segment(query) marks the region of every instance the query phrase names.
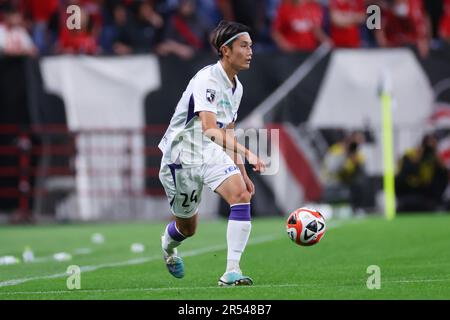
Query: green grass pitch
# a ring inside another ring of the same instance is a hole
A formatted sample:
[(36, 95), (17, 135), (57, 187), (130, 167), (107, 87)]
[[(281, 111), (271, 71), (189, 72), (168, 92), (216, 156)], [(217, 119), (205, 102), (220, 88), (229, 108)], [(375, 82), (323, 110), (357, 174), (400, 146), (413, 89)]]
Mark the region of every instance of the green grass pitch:
[[(175, 279), (167, 272), (160, 253), (160, 235), (165, 223), (143, 222), (104, 224), (83, 224), (0, 227), (0, 255), (20, 255), (26, 245), (31, 246), (39, 262), (10, 265), (0, 265), (0, 300), (15, 299), (215, 299), (232, 300), (245, 299), (292, 300), (327, 299), (450, 299), (450, 214), (423, 214), (417, 215), (400, 215), (393, 221), (389, 222), (380, 217), (339, 221), (328, 220), (328, 230), (320, 243), (311, 247), (299, 247), (290, 241), (285, 232), (285, 218), (254, 218), (251, 237), (241, 263), (244, 272), (253, 278), (255, 285), (251, 287), (222, 288), (217, 286), (217, 281), (224, 271), (226, 258), (226, 220), (200, 221), (197, 234), (182, 245), (179, 250), (185, 261), (186, 275), (183, 279)], [(69, 265), (81, 266), (81, 290), (69, 290), (66, 285), (67, 277), (66, 270)], [(371, 265), (379, 265), (381, 272), (381, 289), (368, 290), (366, 283), (371, 274), (366, 271)], [(71, 261), (58, 262), (51, 259), (52, 254), (63, 251), (74, 255)], [(130, 249), (131, 244), (136, 242), (143, 243), (146, 250), (142, 253), (133, 253)], [(92, 244), (91, 235), (98, 232), (105, 236), (104, 244)], [(91, 249), (91, 253), (75, 254), (79, 248)]]

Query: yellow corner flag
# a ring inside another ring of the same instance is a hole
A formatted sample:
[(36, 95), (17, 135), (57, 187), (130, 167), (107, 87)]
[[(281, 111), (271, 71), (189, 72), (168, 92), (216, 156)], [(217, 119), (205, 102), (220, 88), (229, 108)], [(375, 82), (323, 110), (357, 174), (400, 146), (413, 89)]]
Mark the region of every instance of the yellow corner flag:
[(388, 220), (394, 219), (396, 214), (396, 206), (395, 183), (394, 161), (393, 140), (392, 106), (392, 89), (390, 76), (388, 72), (384, 72), (381, 88), (380, 96), (382, 111), (383, 148), (384, 179), (383, 181), (385, 201), (385, 215)]

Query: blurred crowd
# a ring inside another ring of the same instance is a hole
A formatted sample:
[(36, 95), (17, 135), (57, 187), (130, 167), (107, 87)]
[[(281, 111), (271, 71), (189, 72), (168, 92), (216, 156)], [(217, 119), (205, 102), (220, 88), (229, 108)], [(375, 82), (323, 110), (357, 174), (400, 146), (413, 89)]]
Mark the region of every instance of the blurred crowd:
[[(0, 0), (0, 53), (8, 55), (48, 55), (69, 53), (94, 55), (103, 54), (119, 55), (150, 52), (162, 55), (175, 54), (187, 60), (200, 51), (212, 50), (208, 40), (212, 29), (221, 19), (238, 21), (251, 27), (253, 31), (254, 50), (258, 52), (265, 51), (312, 51), (322, 43), (327, 43), (335, 47), (355, 48), (364, 47), (389, 47), (410, 46), (416, 48), (421, 57), (426, 57), (430, 49), (450, 43), (450, 0)], [(375, 4), (381, 8), (381, 30), (370, 30), (366, 27), (367, 7)], [(80, 8), (80, 28), (72, 30), (66, 26), (72, 12), (67, 10), (73, 4)]]
[[(415, 147), (409, 148), (397, 159), (395, 182), (397, 212), (410, 212), (441, 211), (450, 209), (450, 198), (445, 194), (450, 185), (450, 168), (445, 163), (443, 157), (438, 148), (438, 140), (436, 132), (428, 132), (422, 137), (420, 142)], [(323, 187), (322, 202), (333, 204), (349, 203), (354, 214), (363, 213), (369, 208), (373, 207), (373, 188), (367, 173), (366, 160), (361, 148), (367, 141), (364, 132), (355, 131), (349, 133), (335, 143), (330, 146), (323, 159), (321, 177)]]

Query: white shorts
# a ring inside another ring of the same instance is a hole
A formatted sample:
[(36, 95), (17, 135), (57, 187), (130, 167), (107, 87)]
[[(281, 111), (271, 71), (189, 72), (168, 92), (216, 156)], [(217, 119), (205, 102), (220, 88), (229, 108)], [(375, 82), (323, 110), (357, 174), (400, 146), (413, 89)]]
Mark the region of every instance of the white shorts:
[(162, 163), (159, 174), (159, 178), (165, 190), (170, 206), (172, 213), (176, 216), (182, 218), (190, 218), (196, 214), (201, 200), (203, 185), (207, 185), (214, 192), (226, 179), (235, 174), (241, 174), (239, 168), (224, 151), (217, 162), (217, 158), (210, 164), (206, 163), (196, 167), (184, 168), (179, 164)]

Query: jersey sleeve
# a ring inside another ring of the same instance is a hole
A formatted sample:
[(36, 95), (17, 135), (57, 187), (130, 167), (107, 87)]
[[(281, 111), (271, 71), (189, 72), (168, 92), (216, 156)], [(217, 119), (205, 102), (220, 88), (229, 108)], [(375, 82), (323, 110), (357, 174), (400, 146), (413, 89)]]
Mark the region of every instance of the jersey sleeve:
[(194, 109), (194, 113), (197, 113), (201, 111), (208, 111), (217, 114), (217, 106), (219, 98), (219, 87), (216, 81), (212, 79), (203, 77), (200, 77), (195, 80), (193, 87)]

